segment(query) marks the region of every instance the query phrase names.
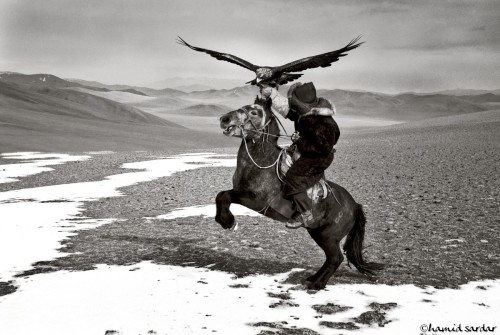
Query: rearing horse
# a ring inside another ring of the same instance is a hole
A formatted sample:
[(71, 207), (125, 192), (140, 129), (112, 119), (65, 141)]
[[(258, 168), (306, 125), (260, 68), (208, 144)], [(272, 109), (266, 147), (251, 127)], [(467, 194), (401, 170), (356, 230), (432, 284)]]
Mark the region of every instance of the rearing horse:
[[(231, 203), (239, 204), (261, 213), (270, 218), (283, 222), (290, 220), (269, 206), (273, 199), (282, 196), (280, 191), (282, 186), (274, 167), (278, 162), (279, 157), (282, 150), (278, 145), (279, 130), (277, 118), (271, 111), (271, 100), (263, 101), (257, 97), (255, 104), (243, 106), (220, 117), (220, 125), (225, 135), (229, 136), (242, 137), (242, 142), (238, 152), (237, 167), (233, 177), (233, 189), (219, 192), (216, 198), (216, 206), (217, 210), (215, 219), (225, 230), (234, 227), (235, 220), (229, 208)], [(362, 273), (373, 274), (373, 270), (378, 270), (382, 268), (381, 264), (365, 262), (362, 255), (362, 246), (364, 238), (366, 219), (361, 205), (355, 202), (351, 195), (342, 187), (332, 182), (328, 181), (331, 191), (326, 199), (320, 200), (314, 209), (315, 216), (319, 223), (319, 228), (308, 229), (308, 233), (322, 249), (326, 256), (326, 261), (317, 273), (307, 278), (303, 285), (310, 289), (323, 289), (344, 258), (340, 246), (340, 241), (347, 235), (346, 241), (343, 247), (348, 261), (352, 264)]]

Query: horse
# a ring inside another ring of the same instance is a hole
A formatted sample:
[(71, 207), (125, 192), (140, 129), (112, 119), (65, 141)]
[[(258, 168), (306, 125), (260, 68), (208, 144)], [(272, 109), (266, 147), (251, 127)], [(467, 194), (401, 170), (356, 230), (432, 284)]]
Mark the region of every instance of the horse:
[[(220, 116), (220, 126), (226, 136), (241, 137), (242, 141), (237, 156), (237, 166), (232, 179), (233, 189), (219, 192), (216, 197), (216, 213), (215, 220), (225, 229), (233, 229), (235, 225), (235, 219), (229, 208), (231, 203), (239, 204), (258, 212), (274, 220), (286, 223), (290, 219), (268, 205), (278, 197), (283, 197), (281, 191), (282, 183), (274, 167), (278, 164), (283, 149), (277, 144), (280, 136), (279, 121), (271, 109), (271, 100), (260, 99), (258, 95), (253, 105), (244, 106)], [(330, 181), (326, 181), (331, 191), (327, 197), (319, 202), (314, 209), (315, 218), (320, 223), (318, 228), (307, 229), (310, 236), (325, 253), (326, 259), (321, 268), (313, 275), (305, 279), (303, 285), (308, 289), (317, 290), (324, 289), (328, 281), (335, 272), (344, 259), (340, 246), (341, 240), (347, 235), (343, 248), (349, 264), (353, 264), (359, 272), (369, 275), (375, 275), (374, 271), (382, 269), (382, 264), (364, 261), (362, 253), (366, 219), (363, 209), (343, 187)]]

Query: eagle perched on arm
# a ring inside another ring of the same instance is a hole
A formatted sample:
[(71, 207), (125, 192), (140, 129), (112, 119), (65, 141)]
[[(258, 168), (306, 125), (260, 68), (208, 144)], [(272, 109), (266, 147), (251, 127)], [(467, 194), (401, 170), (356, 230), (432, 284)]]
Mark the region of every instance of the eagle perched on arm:
[(297, 79), (304, 75), (301, 73), (292, 73), (302, 71), (308, 69), (320, 67), (329, 67), (333, 63), (339, 60), (340, 57), (346, 56), (348, 51), (353, 50), (365, 42), (359, 42), (360, 36), (352, 40), (343, 48), (333, 51), (309, 57), (304, 58), (279, 66), (274, 67), (270, 66), (261, 66), (255, 65), (247, 61), (233, 55), (210, 50), (193, 46), (189, 44), (178, 35), (177, 43), (188, 47), (196, 51), (203, 52), (208, 54), (216, 59), (226, 61), (240, 66), (255, 72), (256, 78), (248, 82), (253, 85), (266, 86), (273, 86), (282, 85)]

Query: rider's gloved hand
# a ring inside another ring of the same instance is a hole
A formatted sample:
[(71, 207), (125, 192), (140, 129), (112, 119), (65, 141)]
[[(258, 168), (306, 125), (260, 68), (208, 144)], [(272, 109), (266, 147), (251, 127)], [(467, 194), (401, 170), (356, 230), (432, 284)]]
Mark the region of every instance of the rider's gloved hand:
[(292, 134), (291, 139), (293, 143), (294, 143), (298, 141), (300, 137), (300, 133), (296, 131)]
[(261, 87), (260, 91), (262, 98), (267, 99), (273, 94), (273, 90), (275, 90), (275, 88), (268, 86), (265, 86)]

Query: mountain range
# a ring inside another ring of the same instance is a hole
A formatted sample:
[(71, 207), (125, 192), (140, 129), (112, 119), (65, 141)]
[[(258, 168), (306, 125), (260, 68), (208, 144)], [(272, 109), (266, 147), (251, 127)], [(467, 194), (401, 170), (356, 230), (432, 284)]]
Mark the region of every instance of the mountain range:
[(158, 89), (166, 87), (172, 88), (187, 92), (196, 91), (208, 90), (213, 89), (229, 89), (241, 85), (244, 81), (232, 79), (210, 78), (204, 77), (200, 78), (188, 77), (172, 77), (164, 80), (153, 82), (146, 86)]
[[(404, 93), (391, 95), (382, 93), (336, 89), (332, 90), (318, 89), (318, 95), (330, 99), (334, 104), (340, 116), (355, 118), (369, 118), (405, 122), (445, 116), (469, 113), (489, 110), (497, 108), (500, 101), (500, 90), (491, 91), (458, 89), (433, 93)], [(228, 111), (253, 102), (254, 98), (259, 92), (255, 86), (246, 86), (227, 89), (215, 89), (187, 92), (174, 89), (155, 90), (131, 86), (127, 87), (123, 86), (119, 89), (133, 89), (149, 95), (152, 99), (130, 102), (132, 105), (157, 115), (163, 116), (176, 113), (203, 116), (214, 115), (214, 111), (221, 112)], [(286, 95), (287, 86), (280, 89), (281, 93)], [(199, 107), (204, 105), (206, 109)]]
[[(158, 147), (159, 143), (182, 148), (211, 144), (221, 147), (230, 142), (223, 140), (218, 125), (218, 116), (226, 112), (252, 103), (259, 92), (256, 86), (246, 86), (227, 89), (213, 89), (188, 92), (173, 88), (154, 88), (124, 85), (108, 85), (97, 82), (74, 79), (63, 79), (50, 74), (38, 74), (28, 75), (11, 72), (0, 72), (0, 126), (2, 130), (0, 152), (10, 148), (22, 150), (42, 150), (52, 148), (54, 143), (58, 143), (57, 149), (70, 151), (79, 150), (84, 147), (95, 148), (99, 147), (114, 150), (135, 148), (140, 149)], [(377, 121), (378, 125), (414, 121), (500, 109), (500, 91), (466, 90), (456, 90), (433, 93), (405, 93), (392, 95), (363, 91), (318, 89), (318, 95), (329, 99), (336, 105), (338, 124), (350, 119), (350, 123), (344, 122), (344, 128), (365, 126)], [(53, 144), (44, 145), (40, 138), (45, 139)], [(280, 91), (286, 95), (287, 87), (281, 87)]]
[(130, 88), (121, 88), (120, 92), (71, 82), (55, 76), (45, 74), (31, 75), (0, 72), (0, 152), (32, 150), (43, 151), (122, 150), (130, 150), (187, 149), (194, 147), (225, 146), (225, 143), (220, 143), (221, 135), (196, 131), (143, 111), (135, 107), (99, 95), (133, 96), (147, 99), (146, 94)]

